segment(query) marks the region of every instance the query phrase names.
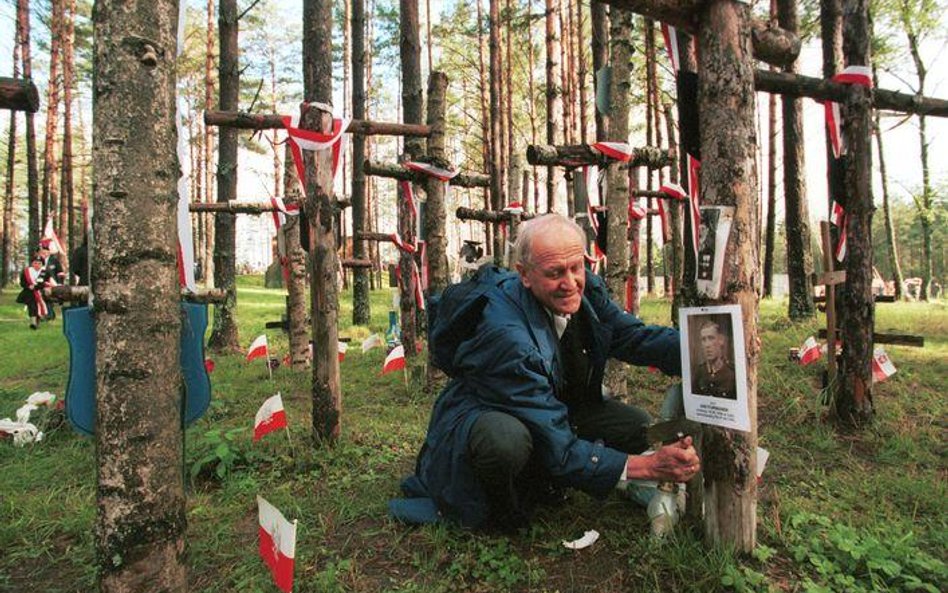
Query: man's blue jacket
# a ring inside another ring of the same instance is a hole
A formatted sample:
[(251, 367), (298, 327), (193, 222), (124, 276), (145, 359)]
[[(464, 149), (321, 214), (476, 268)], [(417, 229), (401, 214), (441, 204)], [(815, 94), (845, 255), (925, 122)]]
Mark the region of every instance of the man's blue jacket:
[[(562, 380), (557, 336), (549, 314), (522, 283), (516, 273), (482, 267), (476, 279), (458, 294), (449, 288), (442, 297), (429, 331), (432, 360), (452, 378), (434, 405), (425, 442), (417, 460), (416, 474), (403, 482), (403, 489), (409, 497), (431, 498), (427, 507), (430, 515), (406, 512), (408, 501), (394, 501), (390, 507), (394, 516), (422, 521), (448, 517), (467, 527), (477, 528), (489, 517), (486, 497), (467, 460), (469, 431), (482, 412), (494, 410), (515, 416), (531, 431), (535, 454), (556, 485), (578, 488), (594, 496), (605, 497), (619, 480), (628, 455), (595, 442), (580, 440), (570, 427), (566, 405), (554, 396)], [(589, 353), (590, 385), (597, 386), (596, 398), (603, 397), (599, 391), (607, 358), (612, 357), (640, 366), (652, 365), (671, 375), (680, 375), (679, 334), (675, 329), (648, 325), (613, 304), (601, 279), (587, 271), (582, 305), (593, 328), (593, 346)]]

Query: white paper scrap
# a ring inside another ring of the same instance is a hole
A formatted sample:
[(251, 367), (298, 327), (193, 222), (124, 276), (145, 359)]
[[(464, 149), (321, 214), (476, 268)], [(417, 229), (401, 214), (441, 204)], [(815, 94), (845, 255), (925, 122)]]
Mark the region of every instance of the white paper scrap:
[(586, 548), (594, 544), (599, 539), (600, 535), (596, 530), (590, 530), (585, 532), (582, 537), (573, 541), (562, 541), (563, 545), (567, 548), (577, 550)]

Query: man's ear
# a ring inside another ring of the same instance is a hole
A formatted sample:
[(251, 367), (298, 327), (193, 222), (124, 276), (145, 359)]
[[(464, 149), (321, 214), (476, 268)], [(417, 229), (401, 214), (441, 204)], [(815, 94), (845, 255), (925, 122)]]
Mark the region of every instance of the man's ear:
[(526, 267), (522, 263), (518, 262), (515, 266), (521, 280), (522, 285), (529, 289), (530, 287), (530, 282), (526, 272), (527, 272)]

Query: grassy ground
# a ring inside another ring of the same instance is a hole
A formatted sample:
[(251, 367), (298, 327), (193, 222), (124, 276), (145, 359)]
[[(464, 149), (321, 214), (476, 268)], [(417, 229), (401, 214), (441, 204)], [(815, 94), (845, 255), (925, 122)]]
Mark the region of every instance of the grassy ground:
[[(349, 328), (350, 303), (342, 303), (342, 334), (357, 340), (342, 365), (344, 397), (343, 438), (333, 450), (314, 450), (308, 445), (309, 375), (278, 368), (271, 384), (262, 364), (246, 365), (239, 356), (215, 356), (214, 398), (208, 414), (187, 431), (185, 473), (188, 477), (188, 541), (192, 592), (276, 591), (256, 553), (256, 494), (262, 494), (298, 524), (296, 592), (577, 591), (946, 591), (946, 531), (945, 392), (948, 385), (948, 308), (943, 304), (879, 305), (877, 329), (924, 334), (926, 348), (889, 347), (899, 373), (874, 389), (878, 420), (860, 433), (839, 434), (824, 421), (825, 409), (818, 403), (820, 365), (801, 368), (787, 360), (787, 351), (816, 330), (818, 322), (792, 324), (785, 320), (786, 301), (764, 302), (761, 313), (763, 350), (759, 397), (760, 441), (772, 454), (759, 492), (759, 549), (746, 559), (709, 547), (683, 534), (660, 546), (649, 539), (645, 512), (615, 496), (602, 503), (575, 492), (566, 506), (542, 510), (531, 529), (514, 536), (473, 534), (446, 526), (411, 528), (391, 522), (386, 515), (386, 500), (397, 495), (399, 478), (411, 470), (433, 397), (406, 388), (400, 375), (378, 376), (384, 352), (360, 353), (357, 342), (371, 331), (383, 331), (391, 296), (388, 289), (374, 293), (372, 328)], [(94, 443), (68, 428), (51, 426), (46, 441), (22, 449), (0, 440), (0, 592), (81, 592), (94, 590), (93, 530), (95, 490)], [(59, 319), (32, 333), (10, 290), (0, 296), (0, 417), (10, 416), (34, 390), (63, 394), (69, 358)], [(245, 345), (282, 312), (283, 293), (263, 288), (259, 278), (241, 278), (239, 294), (240, 337)], [(250, 446), (251, 421), (260, 402), (281, 389), (293, 430), (293, 449), (281, 433)], [(668, 380), (637, 369), (630, 378), (636, 401), (655, 411)], [(603, 537), (589, 549), (574, 553), (559, 543), (595, 528)], [(668, 303), (657, 300), (644, 303), (643, 317), (662, 324), (668, 317)], [(286, 352), (285, 337), (270, 331), (271, 349)]]

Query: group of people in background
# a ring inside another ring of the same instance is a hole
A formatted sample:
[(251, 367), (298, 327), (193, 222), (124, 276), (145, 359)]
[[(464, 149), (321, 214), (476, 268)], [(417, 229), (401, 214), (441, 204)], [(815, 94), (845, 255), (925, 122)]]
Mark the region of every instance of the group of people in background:
[(51, 241), (44, 239), (40, 244), (38, 251), (32, 256), (28, 265), (21, 272), (19, 282), (22, 290), (17, 297), (17, 302), (26, 305), (31, 329), (36, 330), (42, 321), (52, 319), (56, 316), (52, 307), (47, 302), (44, 289), (64, 283), (66, 275), (62, 265), (58, 257), (50, 251)]

